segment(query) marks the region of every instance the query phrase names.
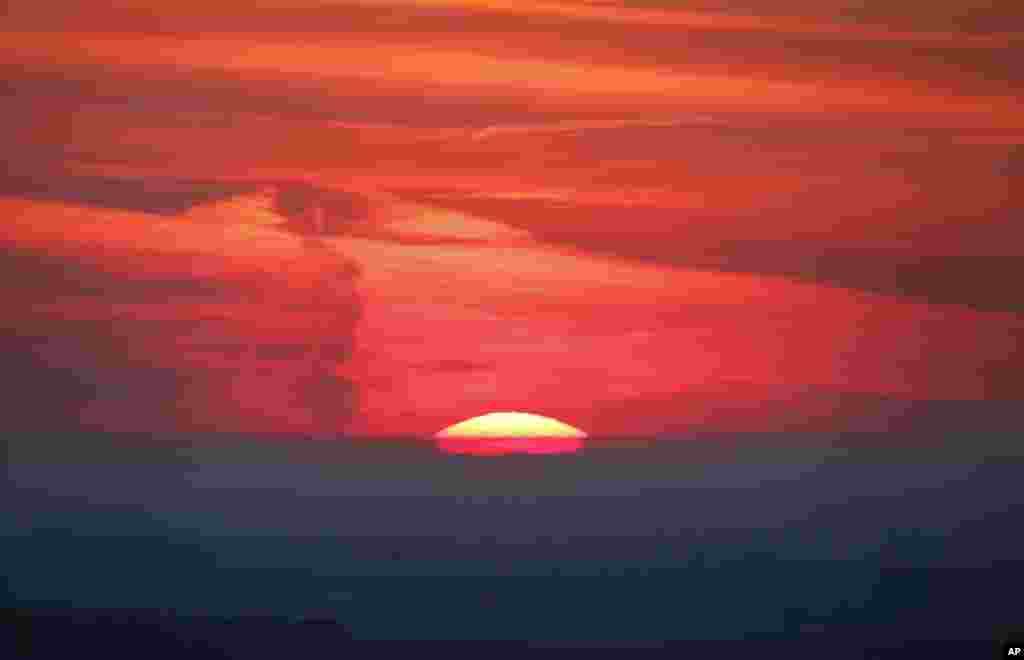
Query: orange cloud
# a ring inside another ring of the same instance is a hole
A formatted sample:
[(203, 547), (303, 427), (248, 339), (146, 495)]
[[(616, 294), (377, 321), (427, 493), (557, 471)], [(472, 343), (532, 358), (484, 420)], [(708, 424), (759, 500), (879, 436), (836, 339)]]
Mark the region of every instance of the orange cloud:
[(378, 43), (348, 39), (343, 43), (259, 41), (244, 37), (191, 39), (171, 37), (83, 34), (70, 41), (65, 34), (11, 34), (6, 46), (8, 64), (55, 61), (67, 66), (86, 64), (117, 70), (190, 73), (217, 70), (226, 75), (257, 78), (268, 73), (307, 78), (337, 90), (337, 109), (343, 108), (348, 86), (387, 85), (420, 85), (424, 94), (452, 94), (485, 98), (501, 94), (529, 97), (538, 105), (558, 104), (652, 111), (734, 109), (804, 113), (840, 112), (912, 113), (948, 116), (987, 126), (1020, 126), (1020, 100), (1012, 96), (974, 96), (943, 93), (927, 85), (837, 78), (815, 82), (693, 72), (669, 67), (618, 66), (522, 56), (517, 57), (438, 47)]

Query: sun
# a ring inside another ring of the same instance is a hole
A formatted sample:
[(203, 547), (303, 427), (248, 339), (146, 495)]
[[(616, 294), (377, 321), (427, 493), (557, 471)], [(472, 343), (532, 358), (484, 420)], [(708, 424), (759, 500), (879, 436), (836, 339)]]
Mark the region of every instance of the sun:
[(587, 434), (579, 429), (549, 417), (521, 412), (495, 412), (471, 418), (445, 428), (437, 433), (437, 437), (511, 438), (540, 437), (567, 437), (584, 438)]
[(587, 434), (578, 428), (549, 417), (521, 412), (496, 412), (471, 418), (444, 428), (436, 434), (441, 449), (446, 452), (479, 455), (572, 453), (581, 449)]

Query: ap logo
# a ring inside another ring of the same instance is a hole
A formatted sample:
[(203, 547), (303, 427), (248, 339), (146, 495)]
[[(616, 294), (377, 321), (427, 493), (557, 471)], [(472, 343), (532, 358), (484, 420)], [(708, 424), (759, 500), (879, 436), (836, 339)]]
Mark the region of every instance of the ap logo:
[(1007, 648), (1007, 654), (1006, 652), (1007, 657), (1021, 657), (1022, 653), (1021, 647), (1011, 646)]

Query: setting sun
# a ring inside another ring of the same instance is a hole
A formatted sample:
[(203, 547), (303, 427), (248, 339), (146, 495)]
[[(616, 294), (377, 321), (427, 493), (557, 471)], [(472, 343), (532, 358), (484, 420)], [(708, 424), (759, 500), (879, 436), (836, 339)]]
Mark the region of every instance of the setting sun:
[(437, 434), (438, 438), (455, 437), (496, 438), (538, 438), (561, 437), (584, 438), (587, 434), (572, 426), (551, 418), (527, 413), (513, 412), (496, 412), (472, 418), (447, 427)]
[(513, 453), (538, 454), (571, 453), (581, 449), (587, 434), (580, 429), (551, 418), (527, 413), (513, 412), (498, 412), (475, 417), (444, 428), (436, 434), (441, 449), (448, 453), (456, 453), (482, 455), (495, 455)]

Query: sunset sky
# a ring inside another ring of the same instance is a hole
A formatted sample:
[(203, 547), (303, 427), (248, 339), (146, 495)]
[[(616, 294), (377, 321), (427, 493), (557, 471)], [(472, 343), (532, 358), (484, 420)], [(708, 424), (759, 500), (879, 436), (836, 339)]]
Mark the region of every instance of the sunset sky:
[[(68, 393), (56, 417), (30, 393), (15, 420), (22, 425), (60, 423), (103, 429), (159, 428), (374, 434), (427, 434), (469, 416), (508, 409), (555, 415), (598, 435), (732, 429), (889, 428), (913, 403), (1011, 401), (1021, 394), (1018, 348), (1024, 321), (1019, 279), (1023, 120), (1020, 67), (1024, 26), (1011, 3), (947, 2), (895, 9), (882, 2), (657, 2), (446, 0), (209, 3), (188, 1), (80, 3), (57, 15), (38, 3), (16, 1), (5, 19), (0, 64), (3, 71), (4, 269), (13, 295), (3, 315), (14, 333), (4, 345), (27, 373), (52, 375)], [(317, 199), (348, 198), (342, 229), (312, 239), (279, 212), (282, 191), (301, 182)]]
[[(1022, 301), (1016, 289), (1024, 117), (1017, 61), (1024, 31), (1010, 7), (947, 3), (914, 13), (878, 3), (773, 3), (771, 12), (750, 3), (509, 2), (494, 0), (395, 0), (299, 3), (119, 2), (52, 15), (37, 3), (14, 3), (0, 50), (7, 97), (3, 111), (5, 268), (17, 291), (5, 313), (17, 336), (6, 344), (24, 360), (23, 343), (44, 340), (35, 358), (87, 382), (84, 398), (69, 396), (61, 420), (107, 429), (137, 427), (134, 410), (164, 410), (143, 423), (161, 427), (421, 435), (475, 414), (506, 409), (555, 414), (600, 435), (735, 427), (739, 408), (746, 431), (853, 423), (884, 429), (896, 411), (874, 399), (978, 401), (1017, 398)], [(282, 189), (296, 182), (359, 201), (348, 228), (311, 241), (288, 228), (274, 208)]]

